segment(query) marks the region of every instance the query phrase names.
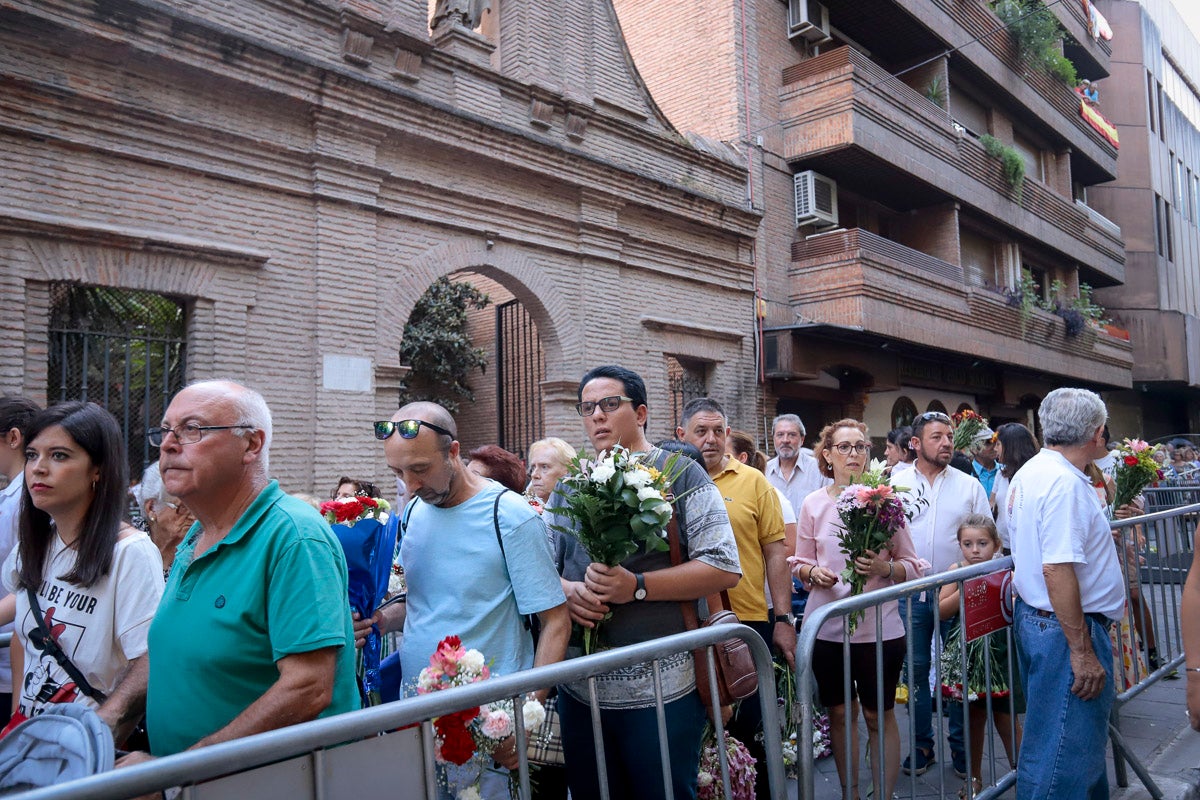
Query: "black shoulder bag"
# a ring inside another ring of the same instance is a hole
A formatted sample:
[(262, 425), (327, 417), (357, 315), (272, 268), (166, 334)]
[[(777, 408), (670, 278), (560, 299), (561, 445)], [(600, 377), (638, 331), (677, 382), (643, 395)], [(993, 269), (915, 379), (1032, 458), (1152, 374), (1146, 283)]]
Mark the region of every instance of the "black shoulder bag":
[[(53, 636), (47, 625), (35, 591), (30, 587), (26, 587), (26, 592), (37, 626), (30, 634), (31, 641), (52, 657), (74, 682), (80, 691), (100, 706), (108, 699), (106, 695), (91, 685), (82, 672), (70, 659)], [(118, 750), (118, 754), (133, 751), (150, 751), (144, 715), (124, 743), (124, 750)]]

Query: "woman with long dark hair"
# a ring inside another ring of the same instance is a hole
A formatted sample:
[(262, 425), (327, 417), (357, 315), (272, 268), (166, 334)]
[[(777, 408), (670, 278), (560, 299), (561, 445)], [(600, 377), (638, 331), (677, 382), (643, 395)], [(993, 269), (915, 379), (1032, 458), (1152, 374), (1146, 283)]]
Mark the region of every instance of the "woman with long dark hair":
[(1010, 542), (1008, 532), (1008, 491), (1011, 480), (1018, 470), (1029, 460), (1039, 452), (1040, 447), (1033, 433), (1023, 423), (1009, 422), (998, 427), (995, 434), (997, 444), (996, 459), (1002, 466), (1000, 473), (996, 476), (993, 490), (995, 498), (997, 527), (1005, 554), (1010, 553)]
[(147, 631), (163, 591), (162, 558), (148, 535), (122, 523), (128, 479), (121, 434), (115, 419), (96, 404), (74, 402), (55, 405), (33, 416), (26, 430), (24, 485), (17, 546), (0, 571), (6, 587), (16, 595), (16, 628), (12, 647), (13, 711), (29, 718), (38, 714), (50, 703), (80, 702), (95, 707), (121, 742), (143, 712), (147, 672)]

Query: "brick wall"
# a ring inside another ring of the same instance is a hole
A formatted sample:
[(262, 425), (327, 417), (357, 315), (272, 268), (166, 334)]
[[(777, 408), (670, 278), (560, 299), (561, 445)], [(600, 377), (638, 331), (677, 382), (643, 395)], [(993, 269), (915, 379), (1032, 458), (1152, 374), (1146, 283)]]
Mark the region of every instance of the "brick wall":
[[(0, 95), (7, 117), (0, 139), (0, 248), (5, 264), (0, 321), (0, 392), (44, 392), (49, 281), (69, 280), (169, 293), (188, 301), (188, 378), (232, 377), (263, 390), (276, 418), (271, 468), (287, 489), (323, 492), (341, 471), (391, 483), (369, 422), (392, 415), (402, 371), (397, 356), (401, 331), (414, 302), (436, 277), (465, 272), (496, 282), (533, 313), (546, 354), (545, 428), (581, 440), (573, 384), (586, 368), (603, 361), (621, 361), (646, 373), (655, 404), (665, 405), (664, 351), (711, 359), (714, 383), (732, 396), (753, 385), (750, 246), (759, 217), (742, 209), (745, 172), (680, 141), (624, 64), (619, 37), (604, 3), (583, 3), (590, 25), (547, 25), (498, 45), (509, 56), (558, 49), (571, 75), (594, 63), (605, 84), (538, 85), (475, 57), (497, 43), (478, 36), (434, 45), (406, 0), (394, 30), (370, 1), (349, 10), (322, 2), (192, 3), (185, 20), (167, 7), (130, 6), (123, 25), (70, 0), (10, 8), (0, 38)], [(346, 365), (369, 361), (370, 386), (364, 391), (324, 373), (326, 356)], [(504, 8), (542, 20), (549, 11), (514, 0)]]

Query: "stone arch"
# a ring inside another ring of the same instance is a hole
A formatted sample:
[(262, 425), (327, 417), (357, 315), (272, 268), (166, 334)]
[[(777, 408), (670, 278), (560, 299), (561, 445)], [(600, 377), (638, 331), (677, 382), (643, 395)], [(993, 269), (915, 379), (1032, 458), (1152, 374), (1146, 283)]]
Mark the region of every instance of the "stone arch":
[(490, 247), (482, 237), (460, 237), (431, 248), (403, 266), (399, 280), (391, 283), (383, 298), (383, 315), (379, 322), (379, 363), (395, 365), (398, 344), (411, 311), (425, 290), (438, 278), (464, 272), (472, 272), (493, 279), (507, 290), (527, 308), (538, 328), (545, 354), (547, 381), (570, 379), (565, 364), (565, 353), (576, 350), (580, 328), (558, 324), (567, 319), (567, 304), (562, 292), (544, 268), (515, 246), (497, 242)]

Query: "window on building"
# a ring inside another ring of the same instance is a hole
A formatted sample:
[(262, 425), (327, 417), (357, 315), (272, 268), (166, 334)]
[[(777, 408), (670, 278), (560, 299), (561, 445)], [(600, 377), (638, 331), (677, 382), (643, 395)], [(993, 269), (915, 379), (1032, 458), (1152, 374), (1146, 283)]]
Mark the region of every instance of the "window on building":
[(1160, 257), (1165, 255), (1166, 251), (1164, 242), (1163, 229), (1162, 198), (1155, 192), (1154, 199), (1154, 219), (1156, 246), (1157, 253)]
[(967, 285), (984, 286), (995, 286), (1000, 284), (997, 274), (996, 243), (991, 239), (973, 230), (964, 227), (960, 231), (960, 251), (964, 280)]
[(1156, 121), (1154, 82), (1152, 73), (1147, 69), (1146, 77), (1149, 127), (1152, 133), (1157, 132)]
[(1200, 225), (1200, 175), (1192, 175), (1189, 169), (1191, 192), (1191, 218), (1194, 225)]
[(76, 400), (96, 402), (112, 413), (121, 427), (130, 473), (139, 477), (145, 466), (157, 457), (146, 440), (145, 430), (158, 426), (171, 397), (184, 386), (186, 367), (186, 306), (182, 300), (144, 291), (53, 282), (50, 289), (49, 345), (46, 392), (50, 403)]
[(953, 90), (950, 94), (950, 109), (952, 117), (961, 125), (977, 136), (989, 133), (989, 113), (986, 106), (959, 86), (954, 84)]
[(1045, 181), (1045, 173), (1043, 153), (1040, 147), (1029, 137), (1015, 130), (1013, 134), (1013, 146), (1021, 156), (1025, 164), (1026, 175), (1041, 181)]
[(1171, 173), (1170, 177), (1171, 181), (1171, 196), (1172, 200), (1175, 204), (1176, 209), (1182, 213), (1183, 209), (1182, 202), (1182, 162), (1176, 159), (1174, 152), (1169, 152), (1169, 158)]
[(667, 377), (672, 409), (672, 427), (678, 427), (683, 408), (691, 399), (707, 396), (707, 364), (701, 361), (665, 355)]
[(1156, 83), (1156, 100), (1158, 120), (1158, 131), (1161, 141), (1165, 142), (1165, 117), (1163, 105), (1163, 88), (1161, 83)]
[(1028, 270), (1035, 287), (1035, 293), (1037, 297), (1044, 301), (1048, 299), (1047, 296), (1049, 282), (1047, 278), (1047, 271), (1043, 268), (1030, 265), (1023, 260), (1023, 267)]
[(1177, 160), (1175, 164), (1175, 180), (1177, 184), (1176, 207), (1181, 216), (1184, 220), (1188, 219), (1190, 213), (1188, 200), (1189, 190), (1189, 182), (1186, 176), (1185, 169), (1181, 160)]
[(1164, 236), (1166, 247), (1166, 257), (1169, 262), (1174, 262), (1173, 233), (1171, 208), (1170, 203), (1164, 201), (1163, 228)]

